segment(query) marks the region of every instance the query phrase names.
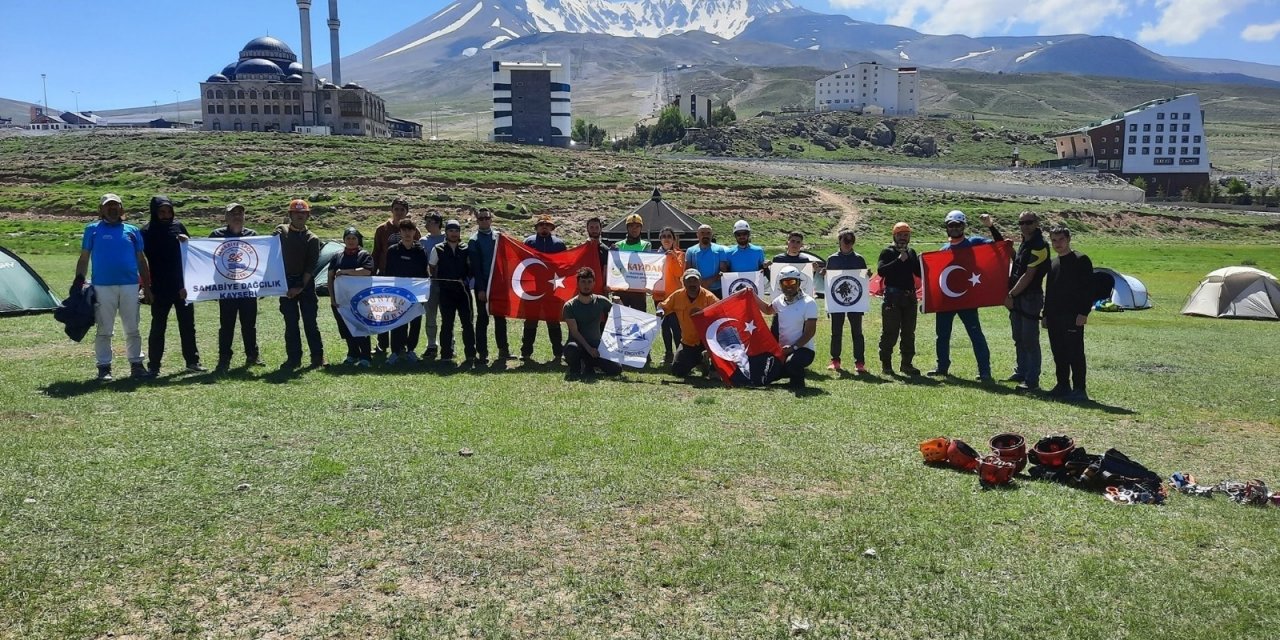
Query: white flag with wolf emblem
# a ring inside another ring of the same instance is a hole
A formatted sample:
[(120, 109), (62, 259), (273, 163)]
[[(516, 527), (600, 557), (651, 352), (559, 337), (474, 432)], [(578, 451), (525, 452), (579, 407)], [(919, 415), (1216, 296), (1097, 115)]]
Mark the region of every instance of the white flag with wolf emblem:
[(601, 358), (634, 368), (644, 368), (660, 325), (660, 319), (656, 316), (618, 304), (614, 304), (603, 329), (598, 350)]
[(829, 313), (854, 312), (860, 312), (864, 313), (870, 311), (870, 297), (868, 283), (869, 272), (865, 269), (854, 269), (852, 270), (827, 270), (826, 275), (826, 308)]
[(331, 286), (339, 314), (354, 337), (370, 336), (389, 331), (406, 324), (423, 315), (422, 303), (429, 299), (431, 279), (418, 278), (337, 276)]
[(754, 271), (752, 272), (734, 272), (722, 273), (721, 280), (723, 296), (727, 297), (744, 288), (751, 288), (759, 298), (765, 295), (764, 287), (765, 283), (763, 271)]

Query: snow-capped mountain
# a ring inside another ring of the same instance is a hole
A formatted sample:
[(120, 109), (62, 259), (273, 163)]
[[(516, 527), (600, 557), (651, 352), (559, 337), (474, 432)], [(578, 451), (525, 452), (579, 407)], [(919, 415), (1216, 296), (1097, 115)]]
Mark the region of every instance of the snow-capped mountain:
[(524, 0), (529, 16), (540, 31), (595, 33), (632, 37), (655, 37), (692, 31), (702, 31), (725, 38), (735, 37), (758, 17), (791, 8), (789, 0), (643, 0), (623, 1), (601, 0)]

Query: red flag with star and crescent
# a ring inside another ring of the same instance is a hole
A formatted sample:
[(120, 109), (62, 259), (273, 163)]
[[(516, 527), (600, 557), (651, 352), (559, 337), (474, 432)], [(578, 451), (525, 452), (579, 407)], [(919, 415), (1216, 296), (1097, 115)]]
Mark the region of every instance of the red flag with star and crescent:
[(564, 304), (577, 294), (576, 274), (581, 267), (589, 267), (596, 273), (594, 293), (604, 293), (604, 279), (596, 246), (589, 243), (558, 253), (543, 253), (503, 235), (499, 235), (495, 250), (487, 291), (489, 313), (494, 316), (560, 322)]
[(753, 378), (751, 370), (752, 363), (756, 356), (772, 353), (780, 360), (783, 356), (782, 349), (759, 308), (755, 293), (749, 288), (745, 288), (694, 314), (693, 318), (714, 365), (721, 374), (723, 380), (730, 385), (735, 372), (740, 372), (748, 378)]
[(1008, 240), (928, 252), (920, 254), (923, 287), (922, 308), (924, 313), (950, 312), (1002, 305), (1008, 291), (1008, 280), (1013, 253), (1013, 243)]

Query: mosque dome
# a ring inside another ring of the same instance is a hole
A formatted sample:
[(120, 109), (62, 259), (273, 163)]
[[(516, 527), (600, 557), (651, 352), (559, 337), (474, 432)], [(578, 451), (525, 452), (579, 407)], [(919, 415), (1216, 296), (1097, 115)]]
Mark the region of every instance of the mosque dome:
[(224, 75), (220, 73), (211, 75), (206, 81), (210, 83), (225, 83), (229, 82), (228, 78)]
[(238, 62), (233, 62), (224, 67), (221, 74), (229, 80), (235, 80), (235, 70)]
[(239, 56), (241, 61), (256, 58), (267, 59), (277, 63), (281, 61), (288, 63), (297, 61), (297, 57), (288, 45), (278, 39), (268, 36), (263, 36), (249, 41), (241, 50)]
[(237, 79), (280, 80), (284, 74), (278, 65), (270, 60), (259, 58), (243, 59), (236, 67), (235, 72)]
[(284, 70), (286, 74), (296, 74), (300, 75), (304, 73), (304, 68), (302, 63), (296, 61), (289, 64), (285, 70)]
[(300, 83), (303, 81), (303, 77), (298, 74), (293, 74), (286, 77), (284, 81), (287, 83)]

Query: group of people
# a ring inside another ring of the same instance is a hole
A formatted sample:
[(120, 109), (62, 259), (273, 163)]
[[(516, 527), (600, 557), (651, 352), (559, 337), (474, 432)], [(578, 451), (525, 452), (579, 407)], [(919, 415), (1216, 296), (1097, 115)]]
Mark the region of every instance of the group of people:
[[(682, 288), (652, 292), (621, 291), (605, 296), (593, 293), (602, 274), (585, 267), (576, 274), (577, 295), (564, 305), (561, 322), (546, 322), (554, 364), (567, 363), (569, 379), (597, 370), (607, 375), (621, 375), (621, 366), (599, 356), (602, 329), (614, 303), (645, 311), (651, 302), (661, 320), (664, 366), (681, 378), (708, 366), (694, 315), (721, 299), (721, 273), (780, 270), (776, 297), (758, 302), (763, 313), (774, 316), (773, 331), (784, 353), (773, 379), (787, 378), (793, 386), (804, 386), (804, 373), (816, 357), (817, 302), (803, 289), (804, 233), (790, 232), (785, 251), (770, 258), (751, 239), (750, 223), (740, 219), (733, 227), (734, 244), (716, 244), (709, 224), (697, 228), (697, 243), (684, 251), (673, 228), (663, 228), (656, 243), (644, 239), (644, 219), (634, 214), (625, 219), (627, 237), (611, 246), (602, 239), (603, 224), (597, 217), (586, 221), (587, 242), (597, 246), (602, 269), (612, 251), (660, 252), (683, 261)], [(486, 289), (499, 233), (487, 208), (474, 210), (475, 231), (464, 239), (461, 222), (432, 213), (415, 222), (405, 198), (392, 201), (390, 218), (374, 230), (372, 251), (365, 250), (363, 234), (353, 226), (343, 231), (343, 250), (328, 263), (329, 281), (346, 276), (430, 277), (433, 285), (422, 316), (374, 339), (352, 335), (332, 302), (334, 318), (347, 348), (344, 364), (370, 368), (375, 355), (385, 354), (388, 366), (428, 359), (456, 360), (455, 324), (460, 324), (464, 364), (483, 366), (490, 361), (488, 334), (492, 326), (499, 363), (512, 358), (505, 318), (488, 314)], [(85, 228), (72, 290), (83, 286), (91, 265), (97, 329), (95, 347), (99, 380), (112, 379), (112, 340), (116, 315), (122, 320), (132, 377), (146, 379), (160, 372), (170, 311), (176, 316), (187, 371), (205, 372), (196, 343), (194, 311), (185, 301), (181, 244), (190, 237), (168, 198), (156, 195), (150, 202), (150, 221), (140, 229), (125, 221), (121, 197), (108, 193), (101, 198), (98, 220)], [(1092, 307), (1090, 259), (1072, 250), (1070, 230), (1060, 225), (1050, 230), (1053, 258), (1035, 213), (1023, 212), (1018, 221), (1021, 238), (1009, 280), (1008, 309), (1017, 363), (1009, 379), (1026, 391), (1038, 390), (1041, 371), (1040, 327), (1046, 327), (1057, 370), (1057, 383), (1048, 395), (1086, 400), (1083, 330)], [(302, 367), (304, 333), (311, 367), (326, 366), (313, 270), (320, 257), (322, 241), (308, 226), (312, 207), (297, 198), (288, 204), (287, 220), (272, 231), (280, 240), (288, 291), (278, 302), (285, 326), (285, 370)], [(894, 347), (900, 352), (899, 372), (912, 376), (921, 374), (914, 364), (920, 258), (911, 244), (911, 226), (902, 221), (892, 228), (893, 242), (880, 251), (874, 270), (883, 278), (882, 331), (878, 351), (882, 373), (894, 374)], [(247, 365), (262, 366), (256, 332), (257, 298), (220, 299), (217, 372), (231, 367), (235, 326), (239, 323)], [(928, 375), (949, 376), (951, 330), (958, 315), (972, 342), (979, 381), (992, 381), (990, 353), (976, 309), (936, 314), (936, 366)], [(844, 325), (849, 327), (856, 373), (867, 374), (862, 312), (832, 313), (828, 370), (842, 371)], [(991, 237), (968, 235), (966, 214), (954, 210), (945, 215), (946, 250), (1003, 240), (991, 216), (980, 216)], [(812, 266), (817, 274), (829, 270), (869, 269), (867, 260), (854, 250), (857, 234), (846, 228), (838, 233), (839, 250)], [(545, 254), (568, 250), (551, 216), (540, 216), (524, 244)], [(234, 202), (226, 206), (225, 225), (209, 234), (214, 238), (237, 238), (257, 235), (245, 226), (245, 207)], [(152, 309), (147, 360), (143, 353), (139, 327), (139, 290)], [(519, 357), (526, 362), (532, 359), (539, 322), (524, 320)], [(424, 333), (426, 349), (417, 354)]]

